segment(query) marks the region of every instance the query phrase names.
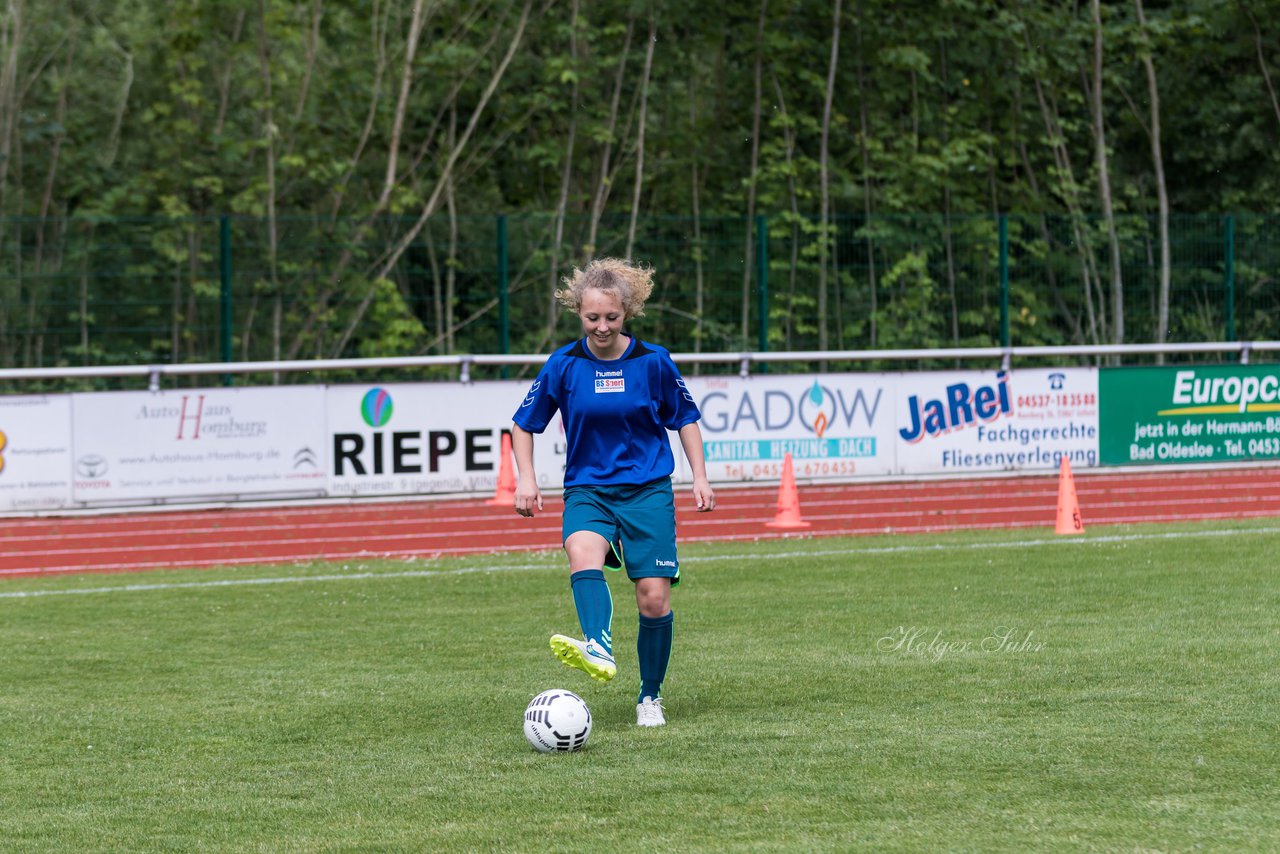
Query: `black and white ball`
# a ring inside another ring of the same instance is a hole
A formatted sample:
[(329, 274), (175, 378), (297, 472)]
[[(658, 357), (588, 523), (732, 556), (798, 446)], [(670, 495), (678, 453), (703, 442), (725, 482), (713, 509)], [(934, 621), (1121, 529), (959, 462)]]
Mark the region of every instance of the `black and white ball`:
[(544, 753), (577, 751), (585, 746), (592, 729), (591, 714), (585, 702), (577, 695), (565, 689), (550, 689), (535, 696), (527, 706), (524, 716), (524, 734), (534, 748)]

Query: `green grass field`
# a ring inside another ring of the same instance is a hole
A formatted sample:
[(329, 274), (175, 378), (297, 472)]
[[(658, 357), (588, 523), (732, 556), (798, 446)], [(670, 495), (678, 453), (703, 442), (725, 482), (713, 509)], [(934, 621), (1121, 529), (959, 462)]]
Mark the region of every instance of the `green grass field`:
[[(1266, 522), (1094, 529), (1081, 538), (1055, 538), (1049, 531), (777, 541), (682, 548), (685, 582), (675, 595), (676, 651), (666, 689), (669, 726), (653, 731), (635, 728), (634, 607), (626, 580), (611, 574), (620, 677), (603, 687), (553, 661), (545, 638), (577, 627), (562, 558), (551, 553), (412, 563), (369, 562), (0, 581), (0, 849), (7, 851), (423, 851), (1274, 850), (1280, 847), (1280, 523)], [(520, 722), (527, 699), (548, 687), (569, 687), (587, 699), (596, 721), (589, 747), (578, 754), (538, 755), (524, 741)]]

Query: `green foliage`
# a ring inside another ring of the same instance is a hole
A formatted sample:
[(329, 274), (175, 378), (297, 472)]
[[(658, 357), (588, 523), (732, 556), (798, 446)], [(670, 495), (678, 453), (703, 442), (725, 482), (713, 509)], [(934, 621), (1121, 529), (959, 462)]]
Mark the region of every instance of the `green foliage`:
[(357, 346), (357, 356), (372, 358), (383, 356), (414, 355), (420, 351), (426, 338), (426, 333), (420, 320), (412, 314), (402, 295), (393, 282), (387, 279), (382, 279), (374, 284), (375, 292), (369, 315), (368, 327), (376, 334), (367, 338), (362, 338)]
[[(1156, 196), (1144, 58), (1151, 57), (1158, 79), (1166, 182), (1173, 211), (1272, 212), (1280, 189), (1280, 54), (1275, 49), (1280, 2), (1152, 4), (1141, 28), (1132, 4), (1103, 4), (1103, 110), (1126, 276), (1110, 281), (1106, 226), (1092, 215), (1101, 206), (1090, 97), (1093, 30), (1088, 4), (847, 1), (842, 4), (830, 118), (824, 120), (833, 5), (819, 0), (726, 0), (708, 15), (675, 4), (608, 0), (534, 7), (522, 29), (522, 4), (451, 0), (427, 4), (410, 63), (411, 0), (178, 0), (168, 3), (86, 1), (0, 9), (0, 35), (14, 73), (0, 84), (0, 365), (78, 363), (107, 352), (155, 355), (151, 341), (187, 341), (170, 359), (214, 352), (208, 283), (217, 281), (215, 217), (235, 216), (236, 333), (248, 352), (332, 355), (347, 350), (381, 338), (346, 284), (389, 278), (428, 331), (427, 350), (497, 346), (491, 220), (499, 211), (538, 224), (510, 257), (519, 287), (512, 340), (547, 341), (546, 284), (589, 255), (625, 253), (637, 204), (634, 252), (671, 272), (667, 305), (688, 313), (700, 270), (710, 313), (699, 326), (666, 311), (652, 331), (703, 335), (706, 347), (738, 348), (755, 341), (758, 314), (751, 230), (730, 225), (753, 204), (773, 228), (771, 312), (789, 324), (825, 277), (833, 310), (828, 329), (847, 345), (880, 345), (880, 280), (913, 253), (926, 259), (932, 293), (901, 296), (936, 313), (933, 339), (946, 344), (996, 341), (992, 235), (964, 222), (1047, 215), (1054, 229), (1026, 228), (1015, 242), (1015, 340), (1105, 340), (1112, 292), (1123, 287), (1131, 341), (1155, 336), (1158, 287)], [(1170, 335), (1221, 337), (1227, 313), (1207, 288), (1223, 258), (1186, 259), (1175, 242)], [(1268, 271), (1277, 267), (1276, 241), (1265, 236), (1242, 250), (1237, 334), (1275, 335)], [(159, 308), (134, 321), (106, 305), (93, 325), (138, 331), (87, 348), (67, 305), (83, 276), (94, 300)], [(283, 330), (248, 312), (256, 283), (291, 305)], [(449, 253), (466, 259), (456, 295), (461, 316), (444, 323), (440, 291)], [(768, 333), (779, 346), (813, 346), (813, 318)], [(663, 218), (692, 216), (695, 205), (718, 244), (692, 248), (692, 229)], [(84, 223), (116, 217), (105, 246), (80, 245)], [(828, 250), (814, 231), (825, 191), (836, 232)], [(652, 45), (643, 152), (639, 148), (644, 55)], [(642, 190), (633, 192), (643, 153)], [(647, 42), (651, 13), (658, 40)]]
[(880, 343), (886, 349), (916, 348), (930, 348), (943, 346), (945, 342), (941, 326), (945, 314), (937, 310), (938, 286), (930, 274), (927, 252), (913, 251), (903, 256), (884, 276), (882, 286), (887, 293), (896, 293), (897, 297), (876, 313), (881, 331)]

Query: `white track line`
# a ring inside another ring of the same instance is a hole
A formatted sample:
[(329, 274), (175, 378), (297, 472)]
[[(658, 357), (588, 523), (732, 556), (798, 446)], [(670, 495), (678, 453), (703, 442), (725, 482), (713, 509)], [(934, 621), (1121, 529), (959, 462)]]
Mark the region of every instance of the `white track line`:
[[(53, 575), (177, 568), (204, 568), (325, 561), (412, 558), (434, 559), (515, 552), (559, 551), (560, 545), (550, 536), (544, 545), (526, 541), (513, 544), (441, 547), (424, 544), (410, 547), (351, 550), (345, 553), (332, 551), (293, 551), (282, 554), (263, 554), (260, 550), (303, 545), (334, 546), (357, 542), (366, 547), (367, 541), (353, 541), (350, 537), (288, 539), (248, 541), (230, 547), (223, 543), (136, 545), (129, 548), (132, 553), (239, 549), (252, 552), (247, 555), (215, 555), (204, 558), (173, 558), (107, 563), (0, 567), (0, 577)], [(849, 536), (891, 534), (944, 533), (960, 530), (1009, 530), (1046, 526), (1042, 518), (1013, 520), (960, 529), (951, 522), (932, 524), (889, 524), (875, 528), (861, 527), (840, 531), (823, 524), (812, 528), (766, 530), (763, 525), (773, 517), (764, 516), (751, 519), (693, 519), (681, 522), (681, 542), (738, 542), (835, 536), (843, 533)], [(1154, 514), (1146, 513), (1086, 519), (1093, 524), (1109, 525), (1250, 519), (1277, 516), (1275, 509), (1264, 507), (1253, 511), (1201, 512), (1192, 517), (1174, 513)], [(73, 555), (115, 555), (119, 548), (82, 548), (21, 551), (12, 553), (11, 558), (46, 558)], [(819, 523), (865, 518), (915, 518), (918, 513), (889, 511), (877, 514), (805, 515), (806, 520)], [(393, 538), (398, 543), (447, 538), (454, 534), (429, 533)], [(736, 533), (716, 530), (726, 526), (739, 527), (747, 522), (759, 529)], [(559, 533), (558, 526), (528, 529), (527, 534)], [(1107, 508), (1146, 507), (1141, 503), (1116, 502)], [(1022, 508), (997, 508), (989, 512), (1008, 514), (1020, 512)], [(936, 517), (954, 520), (957, 515), (973, 515), (967, 510)]]
[[(1280, 527), (1265, 528), (1130, 534), (1074, 538), (1055, 538), (1008, 542), (983, 542), (947, 544), (880, 546), (763, 553), (756, 550), (746, 553), (700, 556), (691, 561), (697, 563), (740, 562), (810, 557), (831, 557), (922, 552), (968, 551), (990, 549), (1028, 548), (1046, 546), (1072, 546), (1101, 545), (1140, 541), (1232, 537), (1280, 534)], [(120, 585), (102, 587), (0, 592), (0, 599), (22, 599), (39, 597), (191, 589), (202, 589), (298, 583), (443, 577), (469, 574), (561, 569), (559, 560), (552, 562), (524, 563), (439, 570), (410, 570), (394, 572), (364, 572), (303, 576), (283, 576), (243, 579)]]

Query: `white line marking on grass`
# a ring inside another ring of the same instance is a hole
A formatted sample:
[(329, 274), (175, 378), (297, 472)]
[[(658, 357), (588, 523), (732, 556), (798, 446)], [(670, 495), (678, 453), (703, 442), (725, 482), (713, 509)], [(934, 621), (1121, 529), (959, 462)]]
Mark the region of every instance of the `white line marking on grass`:
[(450, 576), (491, 572), (507, 572), (553, 568), (552, 564), (534, 564), (530, 563), (487, 567), (470, 567), (447, 570), (414, 570), (394, 572), (364, 572), (307, 576), (282, 576), (244, 579), (227, 579), (211, 581), (134, 584), (89, 588), (77, 588), (31, 591), (0, 592), (0, 598), (23, 598), (47, 596), (95, 594), (121, 592), (214, 588), (295, 583), (344, 581), (351, 580), (420, 578), (439, 576)]
[[(698, 556), (696, 563), (757, 561), (805, 557), (844, 556), (875, 554), (1021, 548), (1060, 545), (1080, 546), (1141, 541), (1280, 534), (1280, 526), (1267, 528), (1128, 534), (1085, 537), (1059, 537), (1026, 541), (856, 547), (852, 548)], [(81, 595), (170, 590), (223, 588), (244, 586), (363, 580), (425, 578), (487, 573), (512, 572), (562, 568), (559, 563), (540, 562), (430, 570), (412, 570), (389, 572), (360, 572), (337, 574), (288, 576), (185, 582), (171, 582), (63, 589), (0, 592), (0, 599), (15, 599), (54, 596)]]
[(1065, 537), (1007, 542), (987, 542), (869, 547), (829, 550), (810, 550), (795, 552), (756, 553), (741, 555), (725, 555), (699, 556), (696, 562), (731, 560), (741, 561), (810, 556), (836, 556), (862, 554), (967, 550), (1035, 547), (1049, 545), (1088, 545), (1135, 541), (1182, 539), (1200, 537), (1230, 537), (1243, 535), (1280, 533), (1280, 526), (1266, 528), (1176, 532), (1078, 537)]

